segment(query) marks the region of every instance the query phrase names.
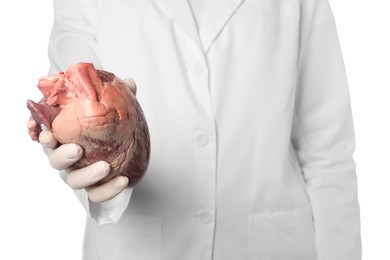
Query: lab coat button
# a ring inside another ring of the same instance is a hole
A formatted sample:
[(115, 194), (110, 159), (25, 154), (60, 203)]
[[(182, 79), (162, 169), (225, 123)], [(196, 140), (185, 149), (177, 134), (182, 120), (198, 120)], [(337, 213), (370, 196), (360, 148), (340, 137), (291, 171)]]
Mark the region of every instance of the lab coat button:
[(207, 135), (203, 134), (199, 134), (198, 136), (197, 134), (196, 141), (199, 146), (203, 146), (207, 145), (208, 141), (208, 139)]
[(212, 214), (210, 212), (206, 211), (201, 211), (199, 215), (199, 219), (201, 223), (206, 224), (212, 223), (211, 222), (213, 218)]

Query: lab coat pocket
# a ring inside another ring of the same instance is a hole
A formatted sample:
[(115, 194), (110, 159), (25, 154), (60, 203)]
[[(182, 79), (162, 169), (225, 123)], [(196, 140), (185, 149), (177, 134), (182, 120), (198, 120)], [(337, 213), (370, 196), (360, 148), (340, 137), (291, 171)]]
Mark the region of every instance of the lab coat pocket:
[[(293, 0), (249, 0), (243, 2), (242, 6), (238, 10), (237, 22), (240, 26), (237, 32), (244, 39), (256, 42), (257, 46), (261, 45), (259, 49), (265, 50), (263, 56), (275, 50), (279, 55), (283, 56), (278, 48), (283, 48), (286, 46), (294, 46), (297, 40), (297, 36), (299, 32), (300, 10), (299, 1)], [(288, 53), (292, 53), (292, 50), (288, 49)], [(245, 27), (241, 26), (243, 22), (246, 26)], [(279, 42), (283, 42), (283, 44), (278, 44)]]
[(270, 18), (277, 19), (281, 19), (285, 20), (298, 19), (300, 15), (300, 8), (299, 1), (293, 0), (250, 0), (244, 2), (240, 10), (246, 12), (246, 14), (253, 13), (257, 17), (266, 16), (269, 20)]
[(261, 1), (256, 1), (259, 6), (259, 11), (265, 13), (267, 13), (271, 15), (277, 16), (288, 19), (295, 18), (299, 18), (300, 9), (299, 6), (299, 1), (291, 0), (259, 0)]
[[(90, 237), (90, 242), (88, 245), (88, 241), (84, 241), (85, 249), (84, 256), (85, 254), (84, 260), (108, 259), (113, 260), (126, 260), (130, 259), (145, 260), (157, 260), (161, 259), (161, 230), (162, 228), (161, 219), (156, 217), (139, 215), (129, 215), (123, 217), (118, 224), (107, 224), (98, 226), (93, 223), (89, 223), (87, 226), (86, 238)], [(88, 235), (88, 225), (90, 229)], [(91, 257), (87, 258), (89, 254)]]
[(315, 235), (314, 226), (312, 218), (312, 209), (310, 204), (306, 207), (290, 211), (266, 213), (258, 213), (249, 216), (249, 260), (317, 260), (315, 245)]

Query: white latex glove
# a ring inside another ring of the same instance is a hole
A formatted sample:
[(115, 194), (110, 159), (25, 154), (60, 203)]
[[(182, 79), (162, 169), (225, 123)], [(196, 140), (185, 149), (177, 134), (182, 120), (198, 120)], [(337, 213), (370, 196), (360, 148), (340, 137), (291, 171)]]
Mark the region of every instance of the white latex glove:
[(50, 150), (48, 157), (49, 157), (49, 161), (52, 167), (58, 170), (65, 170), (67, 174), (66, 179), (68, 185), (74, 189), (84, 189), (87, 191), (90, 201), (97, 203), (109, 200), (116, 196), (126, 188), (128, 183), (128, 178), (123, 176), (119, 176), (103, 184), (94, 185), (109, 174), (110, 170), (110, 165), (104, 161), (99, 161), (84, 168), (79, 169), (75, 169), (71, 166), (82, 157), (83, 150), (78, 144), (64, 144), (56, 148), (58, 142), (52, 133), (47, 130), (43, 130), (39, 136), (39, 141), (43, 147)]

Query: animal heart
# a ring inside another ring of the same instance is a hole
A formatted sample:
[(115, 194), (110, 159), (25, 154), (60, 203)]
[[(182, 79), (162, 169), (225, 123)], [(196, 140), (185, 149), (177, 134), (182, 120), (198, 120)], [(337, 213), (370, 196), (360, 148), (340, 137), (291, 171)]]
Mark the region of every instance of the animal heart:
[(39, 79), (38, 87), (45, 97), (37, 103), (28, 99), (27, 106), (32, 114), (28, 124), (28, 132), (33, 140), (38, 141), (39, 134), (42, 130), (41, 125), (45, 125), (62, 144), (71, 143), (79, 144), (84, 150), (83, 157), (73, 166), (81, 168), (101, 160), (107, 161), (111, 166), (111, 173), (99, 183), (106, 182), (117, 176), (122, 175), (129, 178), (129, 186), (135, 186), (143, 177), (149, 164), (150, 152), (150, 141), (147, 123), (142, 110), (135, 96), (136, 84), (131, 80), (126, 83), (112, 73), (102, 70), (96, 70), (92, 63), (80, 63), (70, 66), (67, 71), (45, 77)]

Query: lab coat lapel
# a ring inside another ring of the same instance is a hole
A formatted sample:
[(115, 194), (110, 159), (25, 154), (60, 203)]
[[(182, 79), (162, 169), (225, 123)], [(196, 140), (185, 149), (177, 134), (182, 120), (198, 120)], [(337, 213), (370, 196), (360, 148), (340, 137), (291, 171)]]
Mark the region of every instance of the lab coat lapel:
[(209, 0), (205, 13), (201, 22), (203, 30), (200, 31), (200, 37), (205, 53), (207, 53), (213, 43), (235, 12), (244, 0)]
[(201, 48), (201, 44), (195, 20), (194, 19), (190, 5), (188, 0), (155, 0), (167, 14), (174, 19), (174, 20), (191, 39), (199, 48)]
[(244, 0), (212, 0), (208, 1), (203, 19), (203, 20), (198, 22), (202, 24), (202, 30), (199, 32), (188, 0), (155, 0), (167, 14), (172, 17), (175, 21), (199, 48), (203, 49), (205, 53), (209, 50), (212, 44), (230, 19), (233, 14), (243, 1)]

